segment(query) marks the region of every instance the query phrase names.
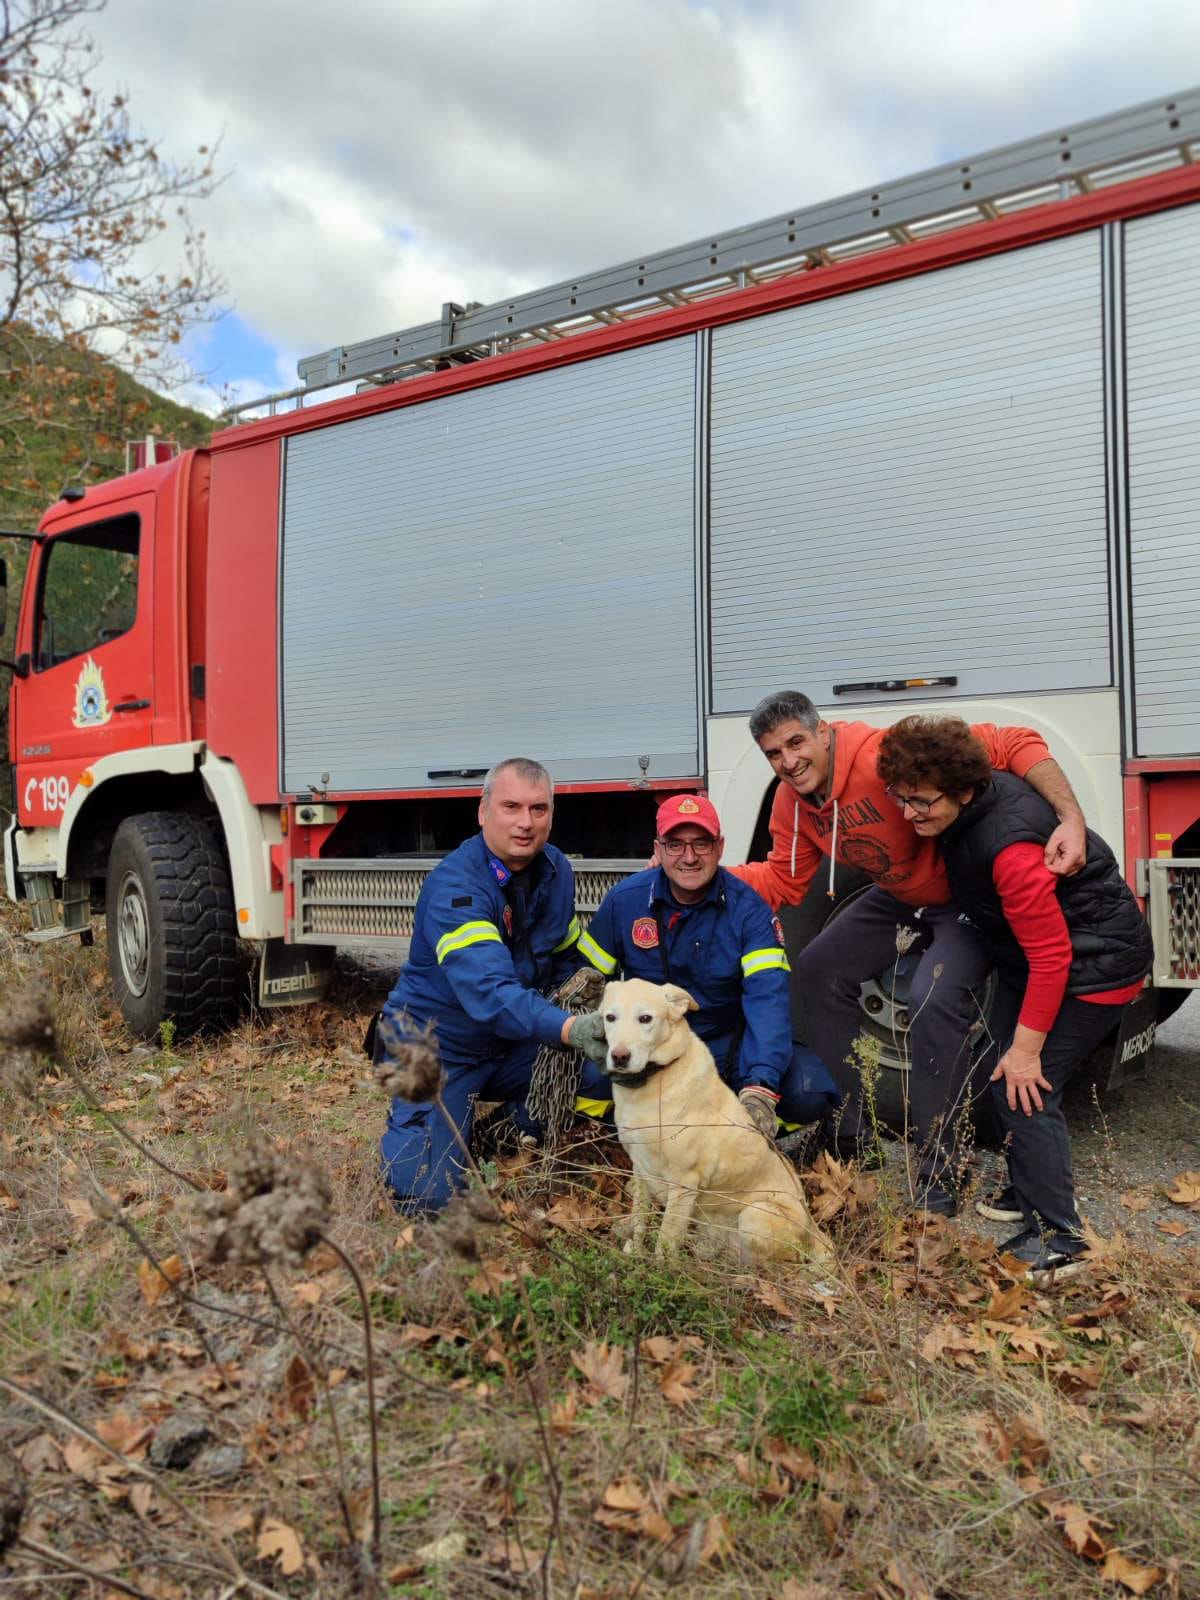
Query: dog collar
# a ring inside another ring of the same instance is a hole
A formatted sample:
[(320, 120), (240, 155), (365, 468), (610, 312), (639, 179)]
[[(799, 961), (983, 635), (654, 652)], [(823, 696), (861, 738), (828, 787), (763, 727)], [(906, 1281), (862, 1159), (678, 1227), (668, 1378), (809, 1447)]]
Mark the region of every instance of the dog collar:
[(608, 1074), (612, 1083), (624, 1087), (635, 1088), (642, 1087), (653, 1076), (673, 1064), (673, 1061), (661, 1063), (649, 1061), (641, 1072), (634, 1074)]

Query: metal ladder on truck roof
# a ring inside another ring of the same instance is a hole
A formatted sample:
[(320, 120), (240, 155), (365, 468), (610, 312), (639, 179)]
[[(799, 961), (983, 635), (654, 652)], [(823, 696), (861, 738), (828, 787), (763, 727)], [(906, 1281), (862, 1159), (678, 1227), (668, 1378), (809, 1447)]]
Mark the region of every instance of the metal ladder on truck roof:
[(1200, 87), (1172, 97), (1145, 103), (898, 180), (651, 255), (489, 305), (443, 305), (441, 319), (304, 358), (298, 364), (301, 386), (230, 407), (224, 416), (233, 423), (303, 403), (308, 395), (345, 383), (391, 382), (614, 324), (875, 251), (1193, 162), (1200, 156)]

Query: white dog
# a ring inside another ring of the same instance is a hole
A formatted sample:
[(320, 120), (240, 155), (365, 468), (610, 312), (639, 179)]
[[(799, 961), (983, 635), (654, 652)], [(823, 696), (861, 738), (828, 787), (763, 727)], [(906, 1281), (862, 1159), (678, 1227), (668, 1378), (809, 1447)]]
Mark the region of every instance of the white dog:
[(731, 1090), (721, 1081), (708, 1047), (691, 1032), (685, 1013), (699, 1009), (693, 998), (680, 987), (634, 980), (607, 984), (601, 1005), (609, 1051), (603, 1069), (612, 1082), (616, 1127), (632, 1164), (633, 1233), (625, 1249), (637, 1249), (644, 1239), (652, 1201), (664, 1207), (656, 1248), (658, 1254), (681, 1244), (694, 1218), (717, 1243), (724, 1239), (755, 1261), (792, 1254), (825, 1259), (831, 1254), (830, 1244), (809, 1215), (801, 1185), (792, 1166), (759, 1130)]

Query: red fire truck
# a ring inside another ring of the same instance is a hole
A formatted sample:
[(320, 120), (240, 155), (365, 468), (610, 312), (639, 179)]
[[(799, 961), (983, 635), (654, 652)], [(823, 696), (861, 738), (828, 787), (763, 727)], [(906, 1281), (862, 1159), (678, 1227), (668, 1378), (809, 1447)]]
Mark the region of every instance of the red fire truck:
[[(690, 786), (709, 791), (723, 815), (733, 861), (764, 848), (770, 772), (747, 732), (745, 711), (770, 688), (802, 687), (831, 715), (881, 722), (926, 707), (1042, 730), (1094, 825), (1117, 847), (1154, 926), (1156, 987), (1169, 1004), (1200, 982), (1200, 588), (1194, 578), (1200, 508), (1200, 89), (490, 306), (444, 307), (441, 320), (302, 361), (300, 387), (240, 411), (210, 445), (60, 498), (36, 533), (16, 629), (10, 710), (17, 813), (3, 839), (8, 894), (29, 904), (35, 941), (83, 935), (104, 915), (115, 994), (131, 1027), (150, 1035), (169, 1017), (184, 1032), (231, 1016), (255, 951), (264, 1004), (318, 994), (338, 945), (399, 946), (425, 873), (472, 828), (481, 775), (495, 759), (521, 752), (545, 761), (557, 782), (556, 841), (577, 860), (581, 911), (645, 858), (656, 795)], [(903, 998), (887, 976), (863, 989), (864, 1022), (888, 1040), (904, 1029)]]

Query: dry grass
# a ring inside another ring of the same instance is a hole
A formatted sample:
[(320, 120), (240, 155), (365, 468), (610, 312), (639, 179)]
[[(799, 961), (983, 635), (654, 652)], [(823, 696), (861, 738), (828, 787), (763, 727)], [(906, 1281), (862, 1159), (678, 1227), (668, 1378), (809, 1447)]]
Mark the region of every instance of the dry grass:
[[(61, 1050), (84, 1084), (35, 1057), (36, 1112), (11, 1069), (0, 1092), (0, 1370), (115, 1449), (116, 1460), (60, 1419), (9, 1398), (0, 1437), (23, 1462), (25, 1543), (9, 1552), (4, 1592), (22, 1595), (357, 1595), (373, 1588), (359, 1551), (371, 1510), (363, 1324), (351, 1282), (333, 1250), (318, 1244), (300, 1268), (204, 1266), (201, 1190), (220, 1194), (232, 1162), (258, 1137), (279, 1157), (313, 1158), (332, 1183), (333, 1238), (359, 1261), (374, 1307), (383, 1501), (383, 1593), (461, 1600), (524, 1594), (570, 1600), (643, 1596), (989, 1600), (1200, 1591), (1200, 1262), (1108, 1242), (1084, 1277), (1047, 1294), (1021, 1291), (967, 1225), (910, 1224), (889, 1188), (831, 1170), (813, 1184), (838, 1246), (837, 1268), (818, 1283), (798, 1268), (754, 1278), (685, 1257), (667, 1264), (623, 1256), (612, 1232), (624, 1204), (620, 1153), (586, 1142), (552, 1168), (534, 1161), (486, 1171), (494, 1199), (428, 1226), (395, 1215), (372, 1174), (384, 1107), (358, 1046), (372, 997), (348, 977), (335, 1005), (250, 1020), (229, 1039), (154, 1051), (133, 1045), (112, 1013), (98, 953), (58, 947), (36, 956), (20, 946), (11, 923), (0, 929), (0, 982), (9, 996), (46, 971)], [(205, 1432), (202, 1454), (186, 1466), (158, 1466), (181, 1416)], [(161, 1167), (119, 1138), (97, 1106), (120, 1118)], [(325, 1393), (336, 1411), (344, 1465), (340, 1475)], [(55, 1555), (106, 1578), (55, 1573)]]

